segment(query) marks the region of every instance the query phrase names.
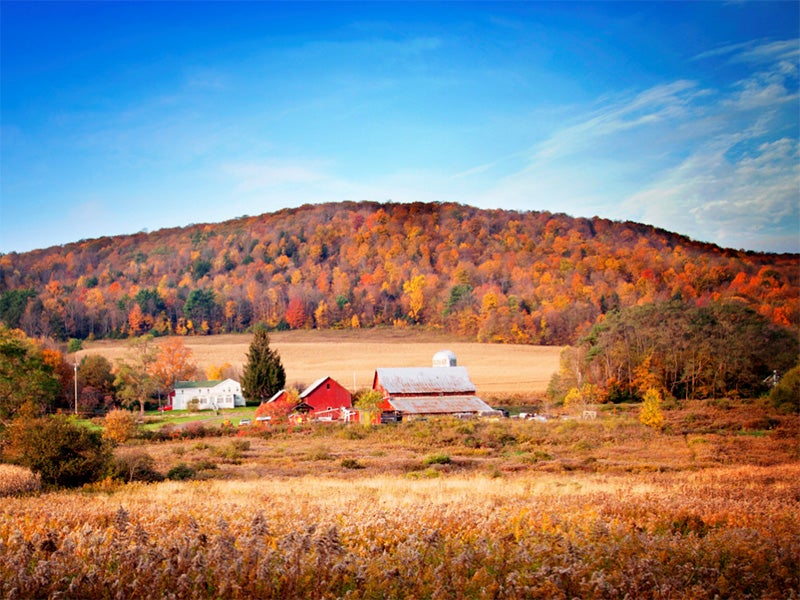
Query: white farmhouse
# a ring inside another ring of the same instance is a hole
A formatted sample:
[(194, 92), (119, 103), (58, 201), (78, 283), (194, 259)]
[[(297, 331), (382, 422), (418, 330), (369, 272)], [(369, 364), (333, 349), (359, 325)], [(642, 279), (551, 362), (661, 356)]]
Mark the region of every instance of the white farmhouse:
[(201, 381), (184, 381), (176, 383), (172, 397), (172, 404), (173, 410), (186, 410), (189, 402), (195, 399), (199, 402), (198, 409), (213, 409), (232, 408), (245, 405), (245, 400), (243, 396), (240, 383), (231, 379), (223, 380)]

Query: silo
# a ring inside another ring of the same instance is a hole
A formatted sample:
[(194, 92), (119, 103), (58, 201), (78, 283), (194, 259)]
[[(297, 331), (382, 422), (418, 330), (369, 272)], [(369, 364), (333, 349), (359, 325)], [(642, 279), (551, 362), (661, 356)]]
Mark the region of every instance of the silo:
[(453, 367), (457, 366), (457, 362), (455, 353), (449, 350), (443, 350), (436, 353), (433, 357), (433, 367)]

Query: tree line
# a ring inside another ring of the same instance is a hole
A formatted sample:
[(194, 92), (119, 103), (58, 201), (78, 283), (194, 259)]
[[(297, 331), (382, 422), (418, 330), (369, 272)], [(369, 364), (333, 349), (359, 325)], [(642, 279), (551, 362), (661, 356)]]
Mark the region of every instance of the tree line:
[[(560, 371), (551, 379), (549, 396), (561, 400), (571, 393), (611, 401), (641, 400), (649, 389), (678, 400), (729, 397), (753, 398), (770, 391), (788, 373), (787, 383), (795, 381), (800, 348), (797, 332), (777, 325), (739, 301), (716, 301), (704, 306), (691, 306), (677, 299), (631, 307), (609, 313), (573, 346), (567, 347), (562, 354)], [(787, 403), (790, 410), (800, 410), (800, 388), (795, 399)], [(786, 403), (782, 395), (777, 403)]]
[(172, 335), (198, 335), (249, 331), (259, 322), (271, 329), (428, 326), (480, 341), (539, 344), (573, 344), (616, 310), (678, 298), (687, 306), (701, 307), (720, 300), (736, 300), (778, 326), (800, 327), (800, 272), (797, 255), (756, 254), (699, 243), (673, 233), (630, 222), (575, 218), (549, 212), (484, 210), (457, 204), (344, 203), (304, 207), (214, 224), (87, 240), (52, 248), (0, 256), (0, 321), (31, 336), (63, 340)]

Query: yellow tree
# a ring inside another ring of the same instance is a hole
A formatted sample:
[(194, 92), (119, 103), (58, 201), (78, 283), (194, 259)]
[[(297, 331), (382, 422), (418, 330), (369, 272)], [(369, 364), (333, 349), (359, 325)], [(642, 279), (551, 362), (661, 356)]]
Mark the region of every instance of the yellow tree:
[(225, 378), (224, 374), (226, 370), (231, 369), (231, 364), (227, 362), (221, 365), (209, 365), (206, 369), (206, 376), (208, 380), (212, 381), (221, 380)]
[(424, 275), (419, 274), (414, 276), (403, 284), (403, 290), (407, 297), (409, 305), (409, 309), (408, 316), (416, 323), (421, 322), (425, 301), (424, 292), (426, 285), (426, 280)]
[(664, 416), (661, 410), (661, 395), (659, 391), (653, 387), (645, 391), (642, 407), (640, 411), (639, 418), (640, 422), (649, 427), (659, 430), (663, 428), (664, 422)]

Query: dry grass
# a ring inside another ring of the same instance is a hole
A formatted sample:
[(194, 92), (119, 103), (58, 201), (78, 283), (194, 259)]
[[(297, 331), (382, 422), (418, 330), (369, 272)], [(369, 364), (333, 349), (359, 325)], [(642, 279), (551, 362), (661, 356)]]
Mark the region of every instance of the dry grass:
[(0, 506), (0, 596), (10, 599), (39, 597), (124, 598), (530, 598), (797, 598), (800, 587), (799, 465), (775, 467), (734, 467), (684, 474), (617, 475), (576, 473), (512, 478), (461, 477), (421, 480), (380, 476), (351, 481), (317, 477), (94, 487), (83, 492), (51, 494), (32, 499), (11, 499)]
[(379, 427), (321, 424), (287, 429), (237, 430), (238, 436), (125, 445), (117, 449), (117, 455), (151, 454), (161, 474), (182, 462), (197, 471), (194, 481), (128, 485), (109, 480), (77, 490), (0, 501), (0, 598), (239, 598), (624, 599), (800, 598), (800, 456), (797, 444), (799, 416), (778, 415), (751, 403), (747, 422), (743, 404), (726, 409), (696, 403), (670, 413), (669, 425), (661, 434), (642, 426), (633, 412), (603, 413), (596, 421), (434, 420)]
[[(332, 331), (303, 330), (271, 333), (271, 345), (279, 352), (290, 385), (297, 382), (307, 385), (327, 374), (349, 388), (355, 384), (356, 389), (371, 387), (375, 369), (381, 367), (430, 366), (434, 354), (441, 349), (449, 349), (456, 353), (459, 365), (467, 367), (479, 394), (493, 395), (541, 396), (546, 389), (552, 374), (558, 370), (561, 347), (482, 344), (462, 341), (447, 335), (434, 332), (372, 329)], [(244, 363), (252, 336), (245, 334), (183, 338), (186, 345), (193, 351), (194, 359), (200, 368), (228, 363), (240, 370)], [(105, 340), (84, 343), (84, 349), (77, 354), (78, 358), (88, 353), (101, 354), (113, 362), (125, 356), (126, 346), (124, 341)]]
[(39, 491), (41, 487), (41, 480), (39, 476), (33, 473), (29, 469), (19, 466), (4, 464), (0, 464), (0, 497), (23, 495)]

